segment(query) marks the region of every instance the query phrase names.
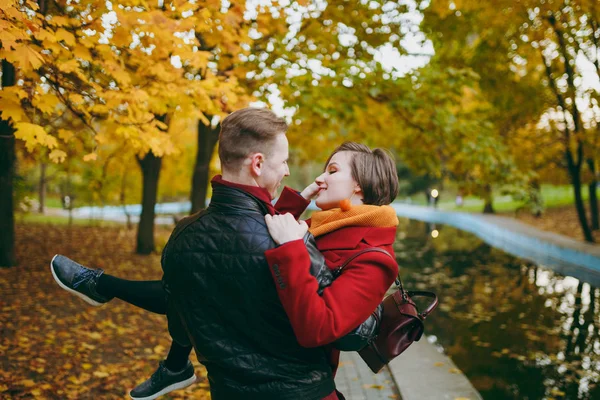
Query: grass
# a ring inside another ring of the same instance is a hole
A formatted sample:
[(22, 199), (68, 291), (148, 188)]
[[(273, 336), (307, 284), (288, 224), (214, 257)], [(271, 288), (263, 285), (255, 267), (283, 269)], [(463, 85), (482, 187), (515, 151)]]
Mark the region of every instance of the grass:
[[(69, 218), (61, 216), (45, 215), (34, 213), (29, 213), (27, 214), (16, 214), (15, 219), (16, 223), (28, 223), (54, 225), (69, 225)], [(117, 226), (124, 226), (125, 224), (120, 222), (99, 220), (81, 219), (72, 218), (72, 225), (81, 226), (96, 226), (100, 227)]]
[[(574, 204), (573, 188), (569, 185), (562, 185), (558, 186), (552, 185), (542, 185), (541, 190), (545, 208), (554, 208)], [(452, 199), (444, 198), (444, 191), (441, 194), (443, 200), (438, 203), (438, 208), (442, 210), (451, 211), (476, 212), (482, 212), (484, 205), (484, 200), (474, 196), (469, 196), (463, 199), (463, 206), (459, 207), (455, 205), (454, 194)], [(500, 212), (514, 212), (526, 204), (521, 201), (515, 201), (512, 196), (504, 195), (504, 196), (495, 196), (493, 204), (495, 211)], [(411, 204), (426, 205), (423, 194), (420, 194)], [(588, 200), (588, 190), (583, 190), (583, 196), (584, 200)]]

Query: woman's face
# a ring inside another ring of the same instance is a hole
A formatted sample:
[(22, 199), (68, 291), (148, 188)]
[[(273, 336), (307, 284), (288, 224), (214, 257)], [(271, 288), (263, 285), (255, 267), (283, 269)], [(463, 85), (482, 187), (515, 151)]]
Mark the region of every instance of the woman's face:
[(340, 207), (340, 201), (350, 198), (356, 193), (352, 199), (352, 204), (362, 204), (362, 193), (352, 176), (350, 162), (352, 157), (352, 153), (347, 151), (342, 151), (333, 155), (326, 168), (325, 172), (316, 178), (315, 181), (321, 189), (315, 200), (317, 207), (323, 210), (327, 210)]

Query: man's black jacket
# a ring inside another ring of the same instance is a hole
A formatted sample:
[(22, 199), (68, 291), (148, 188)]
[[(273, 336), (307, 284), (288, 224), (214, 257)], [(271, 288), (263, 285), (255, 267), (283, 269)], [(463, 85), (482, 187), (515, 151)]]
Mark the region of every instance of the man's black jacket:
[(180, 222), (169, 239), (162, 256), (163, 280), (168, 296), (168, 311), (169, 329), (173, 339), (182, 345), (192, 343), (199, 359), (206, 366), (213, 400), (320, 400), (334, 391), (335, 387), (326, 352), (321, 348), (303, 348), (298, 344), (287, 316), (279, 300), (264, 252), (276, 246), (268, 232), (264, 219), (267, 210), (260, 200), (241, 190), (220, 185), (214, 187), (211, 202), (207, 209)]

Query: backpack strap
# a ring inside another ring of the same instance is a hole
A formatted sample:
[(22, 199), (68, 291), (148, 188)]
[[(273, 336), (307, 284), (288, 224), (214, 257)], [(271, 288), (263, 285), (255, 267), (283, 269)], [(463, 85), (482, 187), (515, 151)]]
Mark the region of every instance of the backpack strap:
[[(394, 257), (392, 257), (390, 253), (380, 248), (373, 247), (371, 248), (364, 249), (355, 254), (350, 257), (337, 269), (335, 273), (336, 277), (340, 275), (343, 269), (352, 261), (357, 257), (365, 253), (372, 252), (377, 252), (382, 253), (387, 255), (395, 261)], [(403, 297), (407, 295), (403, 287), (399, 274), (395, 280), (395, 284), (399, 289), (403, 296)]]
[(337, 272), (339, 273), (352, 261), (357, 257), (365, 253), (372, 252), (377, 252), (382, 253), (387, 255), (391, 258), (393, 259), (393, 257), (386, 251), (380, 248), (372, 247), (374, 248), (370, 248), (364, 249), (355, 254), (350, 257), (339, 267), (338, 266)]

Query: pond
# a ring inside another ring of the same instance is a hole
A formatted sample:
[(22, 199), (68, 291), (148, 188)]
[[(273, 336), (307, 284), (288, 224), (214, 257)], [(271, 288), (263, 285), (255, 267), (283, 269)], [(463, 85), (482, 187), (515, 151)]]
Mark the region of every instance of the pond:
[(395, 249), (405, 288), (436, 291), (441, 304), (426, 321), (426, 332), (430, 341), (441, 347), (465, 374), (485, 399), (600, 399), (600, 289), (577, 279), (559, 274), (550, 269), (513, 256), (493, 248), (472, 234), (446, 226), (434, 225), (401, 218)]

